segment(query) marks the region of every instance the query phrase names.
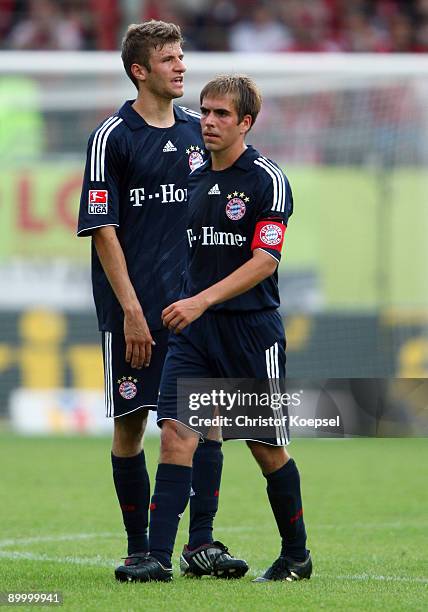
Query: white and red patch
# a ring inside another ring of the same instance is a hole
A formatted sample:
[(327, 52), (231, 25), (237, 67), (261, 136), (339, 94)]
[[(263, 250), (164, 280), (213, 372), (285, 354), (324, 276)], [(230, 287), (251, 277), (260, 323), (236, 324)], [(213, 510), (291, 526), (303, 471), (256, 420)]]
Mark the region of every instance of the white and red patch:
[(136, 396), (137, 392), (137, 388), (136, 384), (132, 381), (126, 380), (121, 383), (119, 387), (119, 393), (125, 400), (129, 400), (134, 398)]
[(245, 215), (246, 211), (246, 206), (244, 202), (241, 198), (235, 197), (227, 202), (225, 211), (228, 218), (234, 221), (240, 220)]
[(273, 224), (269, 224), (262, 227), (260, 231), (260, 238), (261, 242), (269, 246), (276, 246), (281, 243), (283, 237), (283, 233), (281, 228)]
[(108, 210), (108, 190), (89, 190), (88, 197), (88, 214), (107, 214)]
[(189, 166), (192, 172), (202, 165), (204, 161), (202, 154), (198, 151), (192, 151), (189, 156), (188, 163), (189, 161)]
[(283, 244), (286, 226), (278, 222), (266, 220), (264, 221), (259, 221), (256, 226), (252, 243), (250, 248), (253, 250), (257, 248), (269, 248), (280, 252)]

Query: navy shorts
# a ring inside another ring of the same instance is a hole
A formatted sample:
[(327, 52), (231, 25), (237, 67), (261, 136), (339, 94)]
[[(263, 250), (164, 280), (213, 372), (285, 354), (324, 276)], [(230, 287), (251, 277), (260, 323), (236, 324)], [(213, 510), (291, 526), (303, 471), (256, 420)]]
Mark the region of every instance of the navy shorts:
[(169, 331), (166, 329), (150, 332), (157, 346), (152, 346), (152, 356), (149, 368), (133, 369), (130, 364), (125, 361), (126, 349), (124, 334), (120, 332), (102, 332), (102, 342), (104, 367), (105, 400), (106, 416), (114, 418), (120, 417), (142, 408), (157, 410), (159, 388), (162, 371), (167, 351)]
[[(168, 345), (168, 350), (161, 379), (157, 421), (161, 427), (161, 420), (170, 419), (180, 421), (177, 408), (177, 383), (178, 379), (219, 378), (238, 379), (236, 378), (267, 380), (272, 379), (285, 379), (285, 336), (281, 316), (277, 310), (243, 313), (232, 313), (208, 311), (177, 335), (171, 333)], [(288, 424), (273, 438), (240, 438), (251, 439), (276, 446), (285, 446), (289, 440)]]

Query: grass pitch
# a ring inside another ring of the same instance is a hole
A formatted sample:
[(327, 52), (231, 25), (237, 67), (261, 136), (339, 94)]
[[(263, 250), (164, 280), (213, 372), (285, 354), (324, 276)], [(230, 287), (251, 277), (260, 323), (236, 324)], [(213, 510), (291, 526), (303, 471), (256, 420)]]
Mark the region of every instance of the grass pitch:
[[(223, 581), (207, 578), (196, 580), (180, 578), (175, 554), (175, 578), (172, 584), (119, 584), (113, 578), (113, 568), (126, 552), (119, 511), (114, 497), (109, 460), (110, 440), (103, 438), (24, 438), (2, 435), (0, 439), (0, 526), (0, 591), (61, 591), (64, 599), (63, 610), (89, 611), (186, 610), (329, 610), (427, 610), (428, 570), (427, 564), (428, 534), (426, 468), (428, 461), (428, 440), (417, 439), (295, 440), (290, 448), (301, 472), (306, 523), (314, 562), (314, 574), (311, 580), (297, 583), (254, 584), (250, 582), (277, 557), (279, 541), (267, 501), (264, 481), (244, 444), (238, 441), (224, 444), (225, 461), (219, 511), (214, 535), (250, 563), (250, 573), (241, 581)], [(145, 445), (152, 476), (155, 472), (159, 441), (150, 438)], [(186, 540), (187, 515), (181, 524), (176, 546), (177, 554)]]

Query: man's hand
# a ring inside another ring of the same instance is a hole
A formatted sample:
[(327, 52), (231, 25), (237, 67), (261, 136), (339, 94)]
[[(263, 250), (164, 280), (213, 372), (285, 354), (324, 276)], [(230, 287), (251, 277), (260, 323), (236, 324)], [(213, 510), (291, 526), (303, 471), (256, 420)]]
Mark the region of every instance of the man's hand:
[(187, 326), (202, 315), (208, 307), (208, 302), (198, 295), (193, 297), (181, 300), (172, 304), (163, 310), (162, 314), (162, 318), (164, 326), (178, 334)]
[(152, 348), (155, 344), (151, 335), (145, 318), (140, 308), (133, 311), (125, 312), (124, 321), (124, 333), (126, 345), (126, 362), (131, 362), (131, 367), (139, 369), (150, 366)]

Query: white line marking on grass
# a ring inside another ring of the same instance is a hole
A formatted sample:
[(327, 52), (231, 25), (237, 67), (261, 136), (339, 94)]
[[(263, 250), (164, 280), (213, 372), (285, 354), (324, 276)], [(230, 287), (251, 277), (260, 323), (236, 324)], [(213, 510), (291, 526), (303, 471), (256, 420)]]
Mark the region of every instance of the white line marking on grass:
[[(348, 575), (339, 575), (320, 573), (313, 573), (312, 578), (323, 579), (327, 578), (334, 580), (359, 581), (367, 581), (371, 580), (375, 581), (394, 582), (402, 582), (413, 583), (428, 584), (428, 578), (420, 577), (393, 576), (373, 575), (362, 573), (364, 574)], [(266, 570), (266, 568), (259, 570), (252, 568), (249, 573), (255, 577), (263, 575)]]
[(82, 533), (68, 534), (48, 535), (36, 536), (24, 538), (17, 538), (0, 540), (0, 548), (12, 546), (42, 542), (55, 542), (92, 539), (100, 538), (123, 537), (121, 534), (110, 532), (95, 532), (93, 533)]
[[(116, 562), (110, 559), (104, 558), (100, 556), (90, 557), (78, 557), (72, 556), (58, 557), (28, 552), (0, 551), (0, 558), (4, 558), (12, 560), (27, 560), (87, 566), (110, 568), (115, 566)], [(358, 581), (364, 581), (399, 582), (428, 584), (428, 579), (420, 577), (412, 577), (390, 576), (363, 574), (350, 575), (318, 574), (317, 573), (312, 576), (321, 579), (326, 578), (335, 580)], [(253, 568), (250, 573), (252, 576), (259, 576), (263, 574), (265, 570), (256, 570)]]
[(339, 576), (329, 575), (325, 575), (325, 577), (332, 578), (337, 578), (341, 580), (352, 580), (363, 581), (370, 580), (392, 582), (402, 582), (417, 583), (428, 584), (428, 579), (423, 577), (408, 577), (375, 575), (365, 574), (359, 575), (345, 575)]
[(43, 554), (39, 554), (28, 552), (6, 551), (0, 551), (0, 558), (15, 560), (26, 560), (50, 562), (60, 563), (103, 567), (110, 568), (115, 566), (115, 561), (100, 557), (101, 556), (91, 557), (77, 557), (73, 556), (59, 557), (51, 556)]
[[(109, 568), (116, 566), (116, 561), (99, 556), (91, 557), (83, 557), (71, 556), (59, 557), (25, 551), (14, 551), (0, 550), (0, 559), (41, 561), (68, 564), (104, 567)], [(123, 538), (122, 533), (110, 532), (96, 532), (92, 533), (83, 533), (48, 535), (0, 540), (0, 548), (37, 543), (82, 540), (88, 540), (100, 538)], [(410, 583), (428, 584), (428, 578), (420, 577), (390, 576), (363, 574), (348, 575), (320, 574), (315, 573), (313, 576), (320, 579), (326, 578), (336, 580), (361, 581), (405, 582)], [(218, 527), (217, 531), (230, 532), (241, 532), (258, 531), (257, 527), (235, 526), (228, 527)], [(264, 573), (265, 569), (251, 569), (250, 574), (258, 577)], [(397, 522), (382, 525), (389, 528), (403, 525)], [(337, 525), (318, 525), (322, 528), (333, 528)], [(260, 531), (266, 526), (259, 526)], [(368, 526), (361, 523), (361, 527)]]
[[(33, 536), (22, 538), (11, 538), (0, 540), (0, 549), (7, 547), (37, 543), (82, 540), (87, 540), (103, 538), (114, 538), (121, 539), (125, 536), (120, 532), (93, 532), (91, 533), (73, 533), (65, 534)], [(421, 521), (413, 523), (397, 521), (396, 522), (362, 523), (354, 523), (351, 528), (364, 530), (367, 529), (401, 529), (405, 526), (420, 529), (424, 529), (428, 527), (428, 523)], [(244, 533), (263, 532), (268, 529), (271, 529), (271, 524), (266, 523), (252, 526), (216, 526), (216, 531), (226, 533)], [(311, 529), (318, 530), (348, 530), (350, 525), (338, 523), (336, 524), (314, 524)]]

